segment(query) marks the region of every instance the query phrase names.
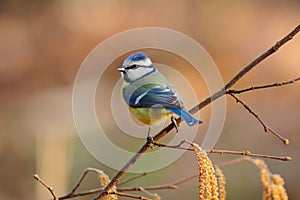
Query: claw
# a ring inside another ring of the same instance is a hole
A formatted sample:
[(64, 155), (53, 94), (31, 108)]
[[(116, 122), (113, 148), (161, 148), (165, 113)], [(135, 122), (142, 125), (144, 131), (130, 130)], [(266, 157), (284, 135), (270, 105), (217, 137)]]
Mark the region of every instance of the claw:
[(152, 149), (154, 149), (154, 140), (150, 133), (151, 127), (149, 127), (147, 137), (147, 142)]
[(177, 133), (179, 131), (179, 127), (177, 123), (175, 118), (172, 116), (171, 119), (171, 121), (175, 127)]

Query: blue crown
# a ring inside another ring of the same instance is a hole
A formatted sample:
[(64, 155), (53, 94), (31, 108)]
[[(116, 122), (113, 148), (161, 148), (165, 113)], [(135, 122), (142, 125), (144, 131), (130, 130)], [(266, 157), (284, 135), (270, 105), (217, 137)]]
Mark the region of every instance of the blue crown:
[(127, 59), (127, 60), (136, 61), (143, 60), (147, 58), (147, 55), (145, 53), (141, 52), (137, 52), (137, 53), (130, 55)]

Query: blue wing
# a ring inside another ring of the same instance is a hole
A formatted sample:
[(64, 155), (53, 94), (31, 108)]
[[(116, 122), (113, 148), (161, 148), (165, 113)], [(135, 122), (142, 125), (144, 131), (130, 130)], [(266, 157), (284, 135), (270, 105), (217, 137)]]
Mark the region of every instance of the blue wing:
[(135, 91), (130, 97), (125, 95), (125, 99), (129, 106), (136, 108), (146, 107), (147, 108), (154, 106), (162, 107), (167, 109), (179, 116), (190, 126), (202, 123), (202, 122), (189, 113), (184, 107), (184, 105), (181, 99), (174, 88), (170, 85), (166, 86), (163, 86), (151, 84), (146, 84), (139, 88), (135, 90)]
[(151, 84), (147, 84), (140, 87), (133, 92), (131, 96), (129, 96), (125, 93), (124, 95), (125, 99), (129, 106), (137, 108), (142, 107), (147, 107), (149, 108), (153, 106), (160, 106), (166, 108), (179, 108), (183, 107), (183, 103), (181, 99), (178, 95), (175, 90), (171, 85), (165, 86)]

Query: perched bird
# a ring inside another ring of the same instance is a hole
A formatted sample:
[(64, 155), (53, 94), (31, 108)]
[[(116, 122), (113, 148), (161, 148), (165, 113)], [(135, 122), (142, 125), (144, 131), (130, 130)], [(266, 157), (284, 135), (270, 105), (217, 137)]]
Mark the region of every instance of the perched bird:
[[(173, 113), (179, 116), (190, 126), (202, 123), (202, 122), (193, 116), (184, 108), (184, 104), (181, 98), (177, 92), (164, 76), (159, 72), (144, 52), (137, 52), (126, 58), (122, 66), (118, 70), (121, 74), (124, 81), (122, 89), (122, 95), (126, 104), (128, 105), (129, 109), (137, 119), (146, 124), (149, 125), (157, 124), (170, 116), (178, 132), (178, 127), (175, 118), (173, 118)], [(149, 127), (148, 138), (149, 136), (151, 127)]]

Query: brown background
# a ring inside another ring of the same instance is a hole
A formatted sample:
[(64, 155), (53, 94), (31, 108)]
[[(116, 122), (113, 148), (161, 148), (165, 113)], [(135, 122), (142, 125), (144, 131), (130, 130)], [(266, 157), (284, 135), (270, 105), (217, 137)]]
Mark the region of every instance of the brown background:
[[(290, 31), (300, 22), (300, 5), (298, 1), (214, 1), (210, 2), (194, 1), (75, 1), (68, 0), (59, 1), (0, 1), (0, 167), (0, 199), (49, 199), (49, 193), (32, 179), (31, 174), (37, 172), (61, 195), (70, 190), (84, 168), (91, 166), (104, 170), (111, 177), (115, 172), (94, 159), (83, 146), (78, 138), (72, 118), (71, 102), (71, 92), (76, 73), (87, 54), (98, 44), (112, 35), (131, 28), (154, 26), (170, 28), (188, 35), (204, 46), (218, 66), (224, 81), (228, 81), (236, 72)], [(289, 195), (293, 200), (300, 196), (299, 185), (299, 151), (300, 141), (299, 135), (300, 125), (299, 121), (300, 105), (299, 82), (285, 87), (247, 93), (241, 96), (265, 121), (273, 129), (290, 139), (290, 146), (285, 146), (272, 136), (265, 134), (258, 122), (241, 107), (228, 97), (228, 108), (225, 126), (216, 148), (232, 150), (249, 150), (253, 152), (275, 155), (288, 155), (294, 158), (289, 162), (266, 160), (272, 172), (283, 174)], [(300, 36), (298, 36), (246, 76), (236, 87), (237, 88), (292, 79), (300, 76)], [(227, 179), (228, 199), (261, 199), (262, 190), (258, 176), (258, 170), (250, 163), (241, 163), (223, 168)], [(186, 153), (184, 157), (178, 160), (174, 165), (153, 173), (130, 185), (154, 185), (168, 183), (197, 172), (195, 159), (191, 153)], [(180, 186), (176, 191), (158, 191), (164, 199), (197, 199), (197, 179)], [(98, 186), (96, 178), (90, 174), (82, 189), (94, 188)], [(237, 156), (212, 155), (215, 164)], [(209, 109), (204, 109), (202, 119), (209, 120)], [(113, 71), (107, 76), (118, 77), (118, 72)], [(204, 98), (208, 95), (200, 93), (199, 100)], [(164, 54), (152, 53), (158, 58)]]

